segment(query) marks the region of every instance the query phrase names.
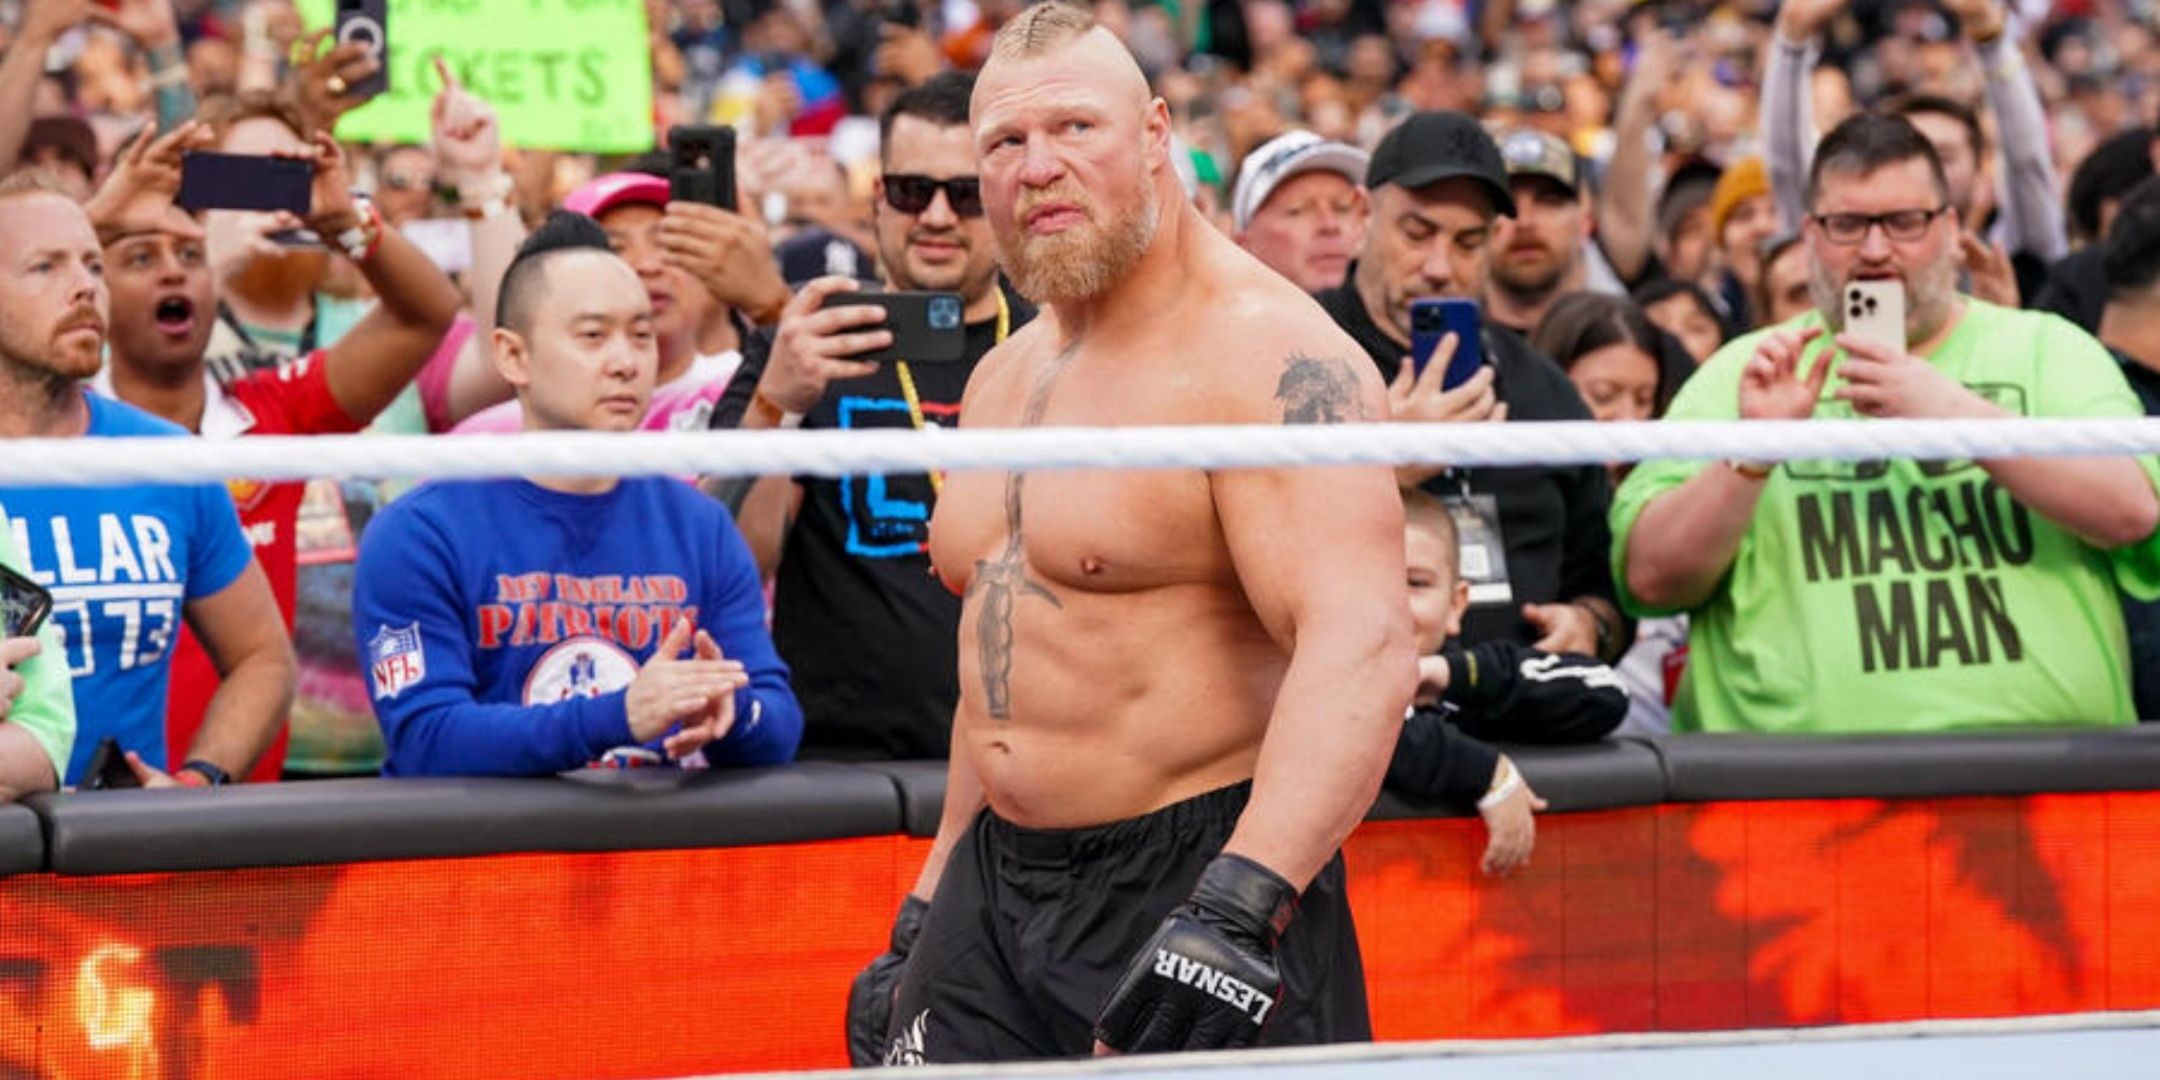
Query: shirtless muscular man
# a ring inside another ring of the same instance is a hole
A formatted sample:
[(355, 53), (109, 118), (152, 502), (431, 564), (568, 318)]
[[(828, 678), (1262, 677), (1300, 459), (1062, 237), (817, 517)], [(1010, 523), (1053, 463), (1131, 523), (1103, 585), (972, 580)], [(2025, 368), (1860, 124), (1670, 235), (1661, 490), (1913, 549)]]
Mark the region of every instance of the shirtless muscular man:
[[(959, 698), (942, 826), (910, 902), (912, 947), (890, 1005), (889, 1063), (972, 1061), (1353, 1040), (1370, 1037), (1363, 978), (1338, 849), (1373, 800), (1412, 694), (1416, 667), (1403, 575), (1403, 512), (1388, 468), (954, 474), (931, 523), (931, 558), (946, 584), (961, 595)], [(1080, 9), (1047, 2), (1004, 24), (971, 103), (986, 211), (1008, 276), (1044, 313), (982, 360), (965, 393), (960, 421), (967, 427), (1331, 423), (1386, 417), (1384, 395), (1372, 366), (1311, 299), (1220, 235), (1183, 198), (1170, 159), (1170, 116), (1122, 45)]]

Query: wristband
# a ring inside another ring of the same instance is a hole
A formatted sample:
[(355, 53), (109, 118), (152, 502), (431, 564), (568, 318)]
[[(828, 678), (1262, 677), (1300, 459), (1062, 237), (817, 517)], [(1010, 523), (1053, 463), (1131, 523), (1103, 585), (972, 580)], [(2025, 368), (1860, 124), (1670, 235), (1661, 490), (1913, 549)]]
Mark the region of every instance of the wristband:
[(799, 428), (804, 418), (803, 414), (786, 411), (760, 390), (754, 390), (749, 407), (751, 413), (765, 416), (775, 428), (786, 429)]
[[(222, 769), (214, 764), (202, 759), (191, 759), (183, 764), (173, 775), (176, 781), (188, 786), (201, 787), (212, 787), (223, 786), (230, 783), (230, 776)], [(186, 779), (189, 774), (198, 777), (197, 782)]]
[(371, 200), (357, 194), (352, 200), (360, 219), (359, 223), (337, 234), (333, 239), (342, 252), (355, 263), (363, 263), (373, 258), (379, 248), (383, 230), (383, 224), (380, 213)]
[(1503, 756), (1500, 760), (1499, 769), (1505, 776), (1475, 804), (1480, 812), (1493, 808), (1503, 802), (1522, 786), (1522, 776), (1509, 759)]
[(455, 202), (461, 215), (470, 220), (480, 220), (495, 217), (511, 209), (515, 183), (506, 173), (497, 172), (485, 180), (469, 186), (461, 185), (455, 189)]

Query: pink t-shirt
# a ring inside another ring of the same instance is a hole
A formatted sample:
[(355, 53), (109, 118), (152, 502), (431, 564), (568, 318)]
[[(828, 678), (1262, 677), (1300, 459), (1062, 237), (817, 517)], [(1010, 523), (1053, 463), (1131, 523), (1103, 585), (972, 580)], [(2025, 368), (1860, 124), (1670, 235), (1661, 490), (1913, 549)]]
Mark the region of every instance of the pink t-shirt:
[[(640, 431), (704, 431), (713, 409), (742, 363), (741, 353), (733, 351), (699, 357), (685, 372), (664, 385), (654, 388)], [(452, 434), (487, 433), (514, 433), (522, 430), (522, 415), (518, 401), (510, 400), (475, 414), (454, 427)]]

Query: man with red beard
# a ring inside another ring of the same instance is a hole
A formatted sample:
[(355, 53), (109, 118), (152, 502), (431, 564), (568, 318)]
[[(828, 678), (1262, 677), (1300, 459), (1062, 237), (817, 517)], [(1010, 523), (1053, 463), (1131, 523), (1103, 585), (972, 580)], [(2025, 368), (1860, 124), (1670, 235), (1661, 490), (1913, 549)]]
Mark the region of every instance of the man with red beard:
[[(218, 484), (153, 485), (118, 488), (21, 488), (7, 492), (7, 511), (28, 575), (53, 591), (52, 616), (73, 681), (79, 731), (62, 782), (77, 784), (101, 737), (115, 738), (148, 784), (214, 784), (245, 772), (271, 740), (293, 692), (295, 664), (267, 579), (253, 558), (227, 494)], [(100, 368), (108, 306), (102, 249), (83, 208), (33, 181), (0, 181), (0, 437), (179, 436), (182, 430), (135, 407), (87, 392), (80, 384)], [(183, 620), (207, 645), (223, 680), (193, 743), (167, 751), (164, 707), (172, 647)], [(162, 771), (172, 759), (185, 759), (170, 777)]]
[[(94, 388), (206, 437), (350, 433), (360, 430), (400, 393), (432, 355), (461, 304), (455, 285), (417, 249), (350, 194), (341, 155), (327, 134), (316, 137), (312, 157), (316, 167), (310, 216), (301, 224), (342, 248), (381, 299), (371, 312), (331, 346), (313, 350), (288, 365), (250, 369), (223, 386), (204, 364), (218, 308), (218, 293), (200, 228), (170, 205), (181, 151), (202, 144), (207, 132), (193, 125), (130, 153), (92, 210), (105, 250), (113, 317), (109, 366), (93, 381)], [(305, 483), (234, 480), (228, 485), (289, 629), (295, 605), (296, 525)], [(199, 644), (184, 635), (176, 652), (167, 734), (174, 746), (190, 742), (218, 685), (216, 669)], [(286, 733), (281, 729), (251, 779), (276, 780), (282, 764)]]
[[(1363, 978), (1338, 848), (1371, 804), (1410, 699), (1416, 669), (1403, 574), (1403, 511), (1387, 468), (1349, 468), (951, 474), (931, 528), (931, 557), (943, 581), (962, 597), (959, 686), (943, 821), (913, 895), (932, 898), (892, 1003), (888, 1062), (991, 1060), (1369, 1039)], [(965, 394), (963, 427), (1338, 423), (1385, 415), (1379, 379), (1311, 298), (1223, 237), (1185, 198), (1171, 162), (1170, 115), (1124, 47), (1080, 8), (1046, 2), (1003, 25), (975, 88), (971, 113), (987, 214), (1008, 276), (1044, 313), (983, 360)]]
[[(742, 500), (737, 519), (764, 572), (775, 576), (774, 641), (795, 674), (805, 714), (804, 756), (917, 759), (945, 757), (956, 694), (954, 636), (961, 604), (931, 577), (926, 539), (940, 481), (922, 473), (834, 478), (766, 476)], [(884, 113), (875, 225), (886, 280), (896, 289), (955, 291), (962, 297), (966, 344), (960, 363), (864, 363), (846, 359), (850, 353), (889, 342), (876, 306), (819, 307), (834, 293), (859, 287), (851, 277), (830, 277), (811, 282), (785, 310), (763, 373), (737, 381), (714, 426), (856, 430), (951, 426), (976, 361), (1033, 317), (1035, 308), (1000, 287), (991, 229), (985, 220), (968, 113), (973, 75), (946, 72), (900, 94)]]

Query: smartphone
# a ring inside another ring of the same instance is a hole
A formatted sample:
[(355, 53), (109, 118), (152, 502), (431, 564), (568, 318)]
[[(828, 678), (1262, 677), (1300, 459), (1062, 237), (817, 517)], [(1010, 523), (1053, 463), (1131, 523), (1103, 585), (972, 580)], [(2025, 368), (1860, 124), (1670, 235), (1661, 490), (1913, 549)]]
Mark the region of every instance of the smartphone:
[(848, 356), (853, 361), (880, 361), (903, 360), (913, 363), (952, 363), (965, 359), (965, 331), (962, 300), (958, 292), (918, 292), (843, 292), (828, 298), (823, 307), (874, 305), (885, 309), (884, 327), (894, 334), (891, 346)]
[(882, 0), (881, 13), (884, 22), (903, 27), (916, 28), (921, 25), (921, 12), (914, 0)]
[(272, 243), (289, 250), (325, 250), (326, 246), (319, 235), (313, 231), (305, 228), (294, 228), (268, 234), (265, 238)]
[(84, 772), (80, 787), (85, 790), (102, 790), (139, 788), (141, 784), (114, 738), (107, 736), (100, 740)]
[(1455, 351), (1442, 378), (1442, 390), (1450, 390), (1469, 380), (1484, 363), (1482, 355), (1482, 316), (1476, 301), (1458, 298), (1418, 299), (1411, 303), (1412, 341), (1411, 359), (1414, 377), (1421, 376), (1435, 353), (1442, 338), (1450, 332), (1456, 335)]
[(1902, 352), (1907, 348), (1906, 331), (1906, 299), (1902, 281), (1890, 280), (1853, 281), (1846, 286), (1843, 297), (1844, 331)]
[(732, 127), (713, 125), (674, 126), (669, 130), (670, 168), (670, 200), (701, 203), (732, 211), (737, 209), (735, 170), (736, 133)]
[(388, 0), (337, 0), (335, 19), (335, 36), (338, 44), (357, 43), (366, 47), (367, 55), (377, 63), (376, 72), (362, 79), (349, 83), (346, 97), (362, 101), (383, 93), (389, 88), (389, 69), (387, 23)]
[(304, 217), (310, 211), (313, 167), (310, 161), (277, 157), (198, 152), (183, 157), (181, 186), (174, 203), (189, 211), (208, 210), (285, 211)]
[(51, 593), (31, 579), (5, 566), (0, 564), (0, 637), (12, 638), (34, 636), (50, 613), (52, 605)]

